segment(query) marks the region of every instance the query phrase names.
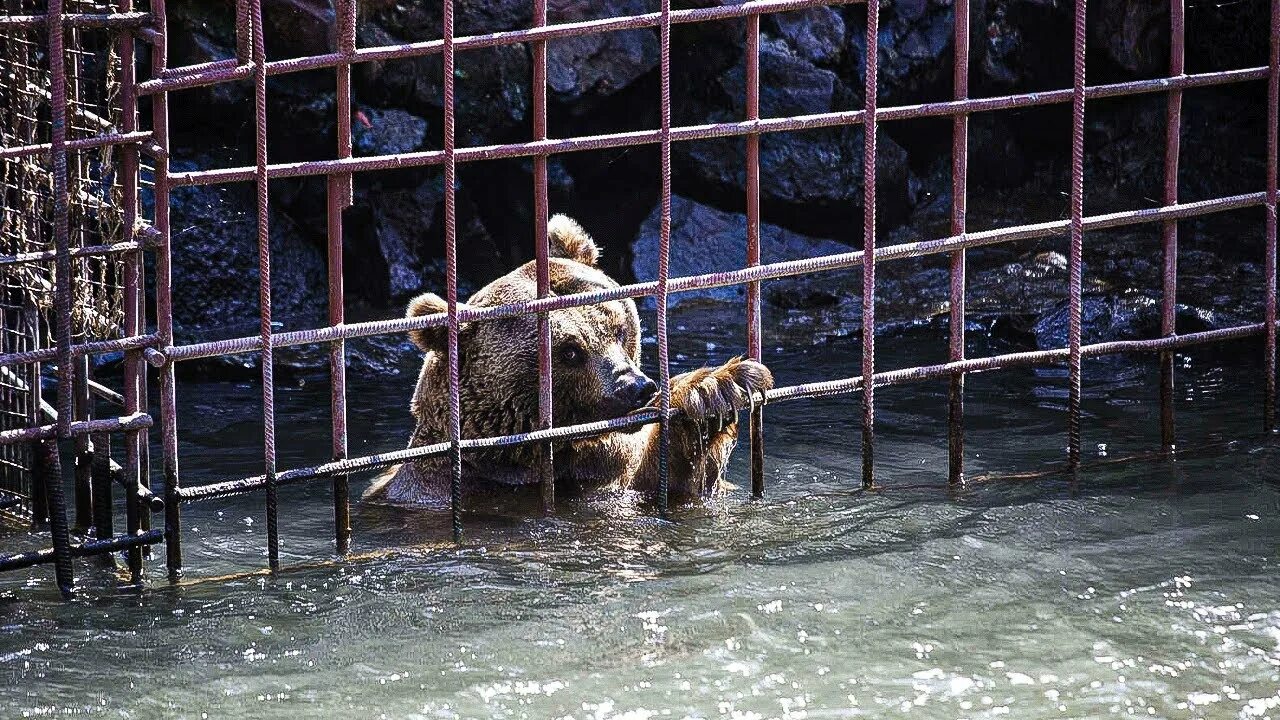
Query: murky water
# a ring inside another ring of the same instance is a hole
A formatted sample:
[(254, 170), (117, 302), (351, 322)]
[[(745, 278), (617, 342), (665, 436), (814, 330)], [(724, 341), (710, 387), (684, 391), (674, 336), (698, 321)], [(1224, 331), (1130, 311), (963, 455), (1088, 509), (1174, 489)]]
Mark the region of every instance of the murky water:
[[(445, 516), (356, 508), (356, 560), (330, 564), (332, 523), (327, 482), (283, 489), (281, 514), (283, 562), (311, 564), (274, 577), (235, 574), (266, 565), (261, 494), (184, 506), (186, 583), (168, 588), (158, 553), (146, 591), (115, 590), (87, 564), (80, 569), (90, 589), (70, 605), (59, 601), (48, 568), (0, 577), (0, 716), (221, 717), (898, 717), (1280, 717), (1280, 472), (1280, 446), (1260, 436), (1259, 348), (1247, 343), (1179, 357), (1179, 432), (1191, 448), (1177, 461), (1106, 462), (1152, 449), (1158, 440), (1157, 370), (1152, 358), (1087, 363), (1085, 436), (1091, 465), (1074, 484), (1061, 474), (973, 483), (955, 496), (946, 493), (946, 386), (943, 382), (880, 390), (878, 467), (884, 491), (860, 492), (856, 397), (771, 406), (768, 417), (768, 498), (754, 503), (742, 491), (662, 523), (622, 500), (569, 503), (554, 517), (471, 517), (464, 547), (451, 547)], [(1063, 456), (1065, 377), (1054, 371), (1017, 370), (969, 378), (968, 463), (974, 475), (1044, 470)], [(260, 472), (258, 389), (253, 384), (180, 385), (183, 477), (192, 484)], [(409, 429), (406, 401), (415, 375), (409, 363), (398, 376), (355, 379), (350, 397), (353, 455), (400, 447)], [(327, 388), (314, 382), (278, 392), (281, 468), (323, 460), (328, 453)], [(835, 341), (821, 347), (766, 354), (782, 384), (856, 373), (857, 344)], [(947, 344), (939, 331), (927, 330), (881, 343), (883, 368), (940, 360)], [(728, 356), (741, 336), (725, 329), (674, 344), (682, 368)], [(744, 451), (738, 450), (732, 475), (745, 484)]]

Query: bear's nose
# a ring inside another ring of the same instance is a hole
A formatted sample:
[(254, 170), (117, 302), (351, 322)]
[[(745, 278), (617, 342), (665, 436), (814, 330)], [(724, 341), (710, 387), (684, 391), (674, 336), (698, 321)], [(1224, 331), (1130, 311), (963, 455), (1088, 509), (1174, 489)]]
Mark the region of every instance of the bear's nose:
[(642, 407), (649, 403), (657, 393), (657, 387), (653, 380), (638, 372), (627, 372), (617, 379), (615, 386), (615, 396), (633, 409)]

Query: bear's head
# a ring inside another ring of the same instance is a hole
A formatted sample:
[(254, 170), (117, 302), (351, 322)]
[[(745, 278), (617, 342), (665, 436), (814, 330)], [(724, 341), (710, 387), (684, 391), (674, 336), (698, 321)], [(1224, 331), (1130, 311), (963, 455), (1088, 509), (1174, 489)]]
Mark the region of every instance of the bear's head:
[[(648, 404), (657, 393), (656, 384), (640, 370), (640, 327), (635, 302), (629, 298), (550, 312), (553, 424), (561, 426), (618, 417)], [(461, 323), (459, 334), (459, 361), (464, 438), (527, 432), (535, 428), (538, 415), (538, 318), (531, 315)], [(619, 285), (596, 267), (599, 251), (593, 239), (573, 219), (556, 214), (548, 225), (551, 256), (549, 260), (550, 295), (556, 296), (615, 288)], [(447, 407), (447, 327), (441, 326), (411, 331), (411, 339), (427, 355), (411, 409), (421, 424), (441, 430)], [(537, 298), (537, 264), (530, 262), (484, 287), (459, 308), (476, 308), (528, 302)], [(433, 292), (416, 297), (408, 306), (408, 318), (447, 312), (447, 303)]]

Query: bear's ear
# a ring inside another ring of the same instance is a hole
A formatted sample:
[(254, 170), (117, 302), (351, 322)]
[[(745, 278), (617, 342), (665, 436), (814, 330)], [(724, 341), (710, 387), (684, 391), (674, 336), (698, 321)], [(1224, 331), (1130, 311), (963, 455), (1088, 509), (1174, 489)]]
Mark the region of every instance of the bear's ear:
[[(444, 351), (447, 343), (447, 326), (439, 326), (410, 330), (408, 334), (415, 345), (424, 352), (437, 351)], [(446, 300), (433, 293), (424, 293), (411, 300), (406, 311), (406, 318), (411, 318), (429, 315), (446, 313), (448, 308)], [(467, 306), (463, 303), (457, 303), (460, 309)]]
[(550, 255), (576, 261), (589, 266), (595, 266), (599, 258), (600, 250), (591, 236), (574, 220), (563, 214), (556, 214), (548, 221), (548, 232)]

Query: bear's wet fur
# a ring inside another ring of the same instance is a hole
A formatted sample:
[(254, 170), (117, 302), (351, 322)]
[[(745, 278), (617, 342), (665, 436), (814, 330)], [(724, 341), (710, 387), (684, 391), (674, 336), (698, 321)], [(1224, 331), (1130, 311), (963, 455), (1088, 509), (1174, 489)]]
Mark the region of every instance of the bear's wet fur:
[[(553, 416), (556, 427), (615, 418), (657, 402), (657, 387), (640, 369), (640, 323), (634, 300), (628, 298), (549, 312), (552, 344)], [(669, 499), (681, 502), (717, 492), (737, 437), (737, 413), (748, 406), (753, 395), (773, 387), (770, 371), (758, 362), (736, 358), (717, 367), (700, 369), (670, 378), (671, 407), (679, 411), (670, 421)], [(538, 412), (537, 315), (463, 323), (459, 329), (461, 429), (463, 439), (527, 433), (537, 428)], [(586, 491), (604, 488), (638, 491), (653, 499), (658, 491), (659, 425), (653, 423), (584, 439), (556, 442), (552, 447), (557, 488)], [(409, 448), (449, 441), (447, 329), (442, 326), (411, 331), (411, 339), (426, 354), (410, 407), (416, 422)], [(548, 222), (550, 295), (565, 295), (615, 288), (619, 285), (595, 266), (600, 253), (592, 237), (571, 218), (558, 214)], [(463, 451), (463, 493), (470, 496), (539, 483), (541, 443)], [(438, 507), (449, 503), (452, 473), (448, 454), (414, 460), (392, 469), (365, 492), (365, 499), (377, 502)], [(487, 307), (532, 301), (537, 298), (536, 263), (530, 262), (487, 285), (459, 307)], [(446, 301), (429, 292), (409, 302), (407, 318), (447, 312)]]

